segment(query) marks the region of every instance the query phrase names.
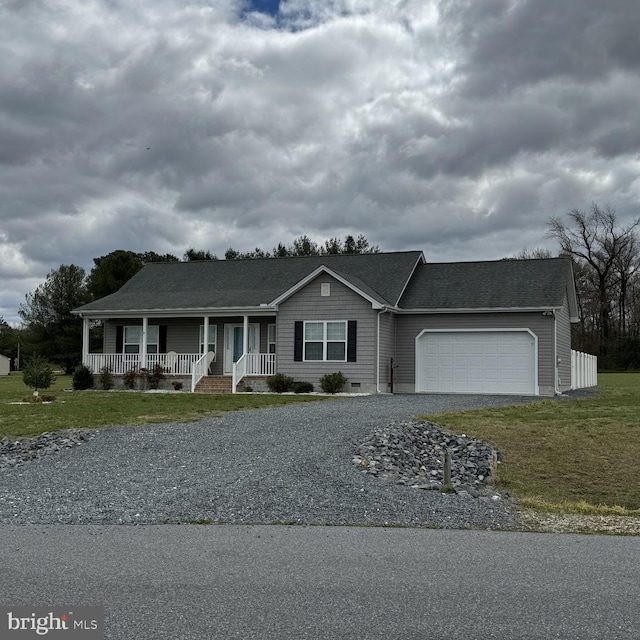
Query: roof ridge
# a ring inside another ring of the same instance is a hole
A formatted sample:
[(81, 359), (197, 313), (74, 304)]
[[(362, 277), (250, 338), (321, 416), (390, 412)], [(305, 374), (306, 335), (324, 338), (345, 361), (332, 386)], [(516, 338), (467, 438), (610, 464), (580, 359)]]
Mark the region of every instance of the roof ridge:
[(498, 264), (505, 263), (512, 264), (517, 263), (546, 262), (562, 260), (568, 260), (569, 258), (565, 256), (554, 256), (556, 257), (542, 258), (505, 258), (490, 260), (474, 260), (448, 261), (436, 262), (426, 261), (425, 264), (430, 265), (451, 265), (462, 264), (466, 265), (477, 264)]

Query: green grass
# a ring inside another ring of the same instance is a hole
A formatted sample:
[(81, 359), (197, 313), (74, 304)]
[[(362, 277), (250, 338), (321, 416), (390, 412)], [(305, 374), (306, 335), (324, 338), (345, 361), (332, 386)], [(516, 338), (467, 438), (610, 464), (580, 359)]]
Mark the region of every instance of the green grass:
[(640, 381), (640, 374), (600, 374), (597, 396), (585, 399), (551, 400), (516, 406), (424, 416), (428, 420), (436, 422), (457, 433), (465, 433), (491, 442), (502, 454), (497, 486), (518, 499), (521, 506), (546, 511), (600, 515), (640, 515)]
[(32, 395), (32, 391), (23, 383), (21, 374), (13, 374), (7, 377), (0, 377), (0, 437), (32, 436), (43, 432), (71, 428), (92, 428), (113, 425), (129, 425), (178, 421), (185, 422), (231, 411), (322, 400), (316, 396), (260, 394), (192, 394), (188, 393), (156, 394), (135, 392), (69, 391), (72, 385), (71, 376), (59, 376), (51, 388), (40, 392), (41, 395), (55, 395), (56, 401), (50, 404), (10, 405)]

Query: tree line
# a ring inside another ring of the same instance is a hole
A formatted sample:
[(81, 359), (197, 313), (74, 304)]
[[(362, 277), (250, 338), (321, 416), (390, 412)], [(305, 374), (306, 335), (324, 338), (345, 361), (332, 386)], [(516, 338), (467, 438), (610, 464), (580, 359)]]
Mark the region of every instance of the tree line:
[[(181, 262), (180, 258), (172, 254), (161, 254), (151, 251), (140, 253), (123, 250), (116, 250), (106, 255), (92, 259), (94, 265), (88, 274), (78, 264), (62, 265), (50, 272), (44, 282), (25, 296), (25, 302), (20, 305), (18, 313), (24, 325), (20, 329), (12, 328), (0, 316), (0, 352), (14, 360), (21, 354), (21, 359), (34, 355), (43, 356), (70, 375), (81, 360), (82, 336), (82, 319), (70, 313), (74, 308), (116, 292), (148, 262)], [(258, 248), (244, 253), (230, 247), (225, 253), (225, 260), (237, 260), (319, 255), (375, 253), (381, 251), (377, 245), (371, 245), (365, 236), (361, 234), (355, 238), (348, 234), (343, 241), (335, 236), (320, 244), (303, 235), (296, 238), (289, 244), (279, 243), (271, 252)], [(183, 254), (182, 261), (206, 260), (218, 260), (217, 256), (206, 250), (200, 250), (190, 247)], [(102, 347), (99, 326), (97, 331), (92, 331), (91, 351), (99, 351)]]
[(601, 206), (593, 202), (588, 212), (575, 209), (567, 214), (568, 221), (558, 217), (551, 218), (548, 223), (547, 237), (558, 241), (561, 253), (570, 256), (573, 260), (578, 301), (579, 323), (573, 327), (573, 344), (576, 349), (599, 356), (599, 369), (610, 370), (640, 369), (640, 242), (638, 236), (639, 218), (626, 225), (620, 225), (614, 209), (608, 205)]
[[(595, 203), (586, 211), (574, 209), (562, 217), (549, 218), (546, 236), (558, 243), (558, 255), (564, 255), (573, 260), (578, 306), (579, 322), (572, 327), (572, 344), (575, 349), (598, 355), (600, 369), (613, 370), (640, 369), (640, 259), (639, 218), (626, 225), (620, 224), (614, 209), (608, 205), (601, 206)], [(81, 320), (70, 314), (72, 309), (115, 292), (148, 262), (168, 261), (179, 262), (179, 258), (173, 254), (140, 253), (118, 250), (94, 259), (94, 265), (89, 274), (77, 265), (63, 265), (49, 273), (45, 282), (28, 295), (18, 311), (24, 326), (20, 329), (11, 328), (0, 316), (0, 352), (14, 359), (20, 342), (22, 355), (41, 354), (69, 372), (79, 363), (81, 354)], [(307, 236), (300, 236), (289, 245), (281, 244), (268, 252), (259, 248), (244, 253), (229, 247), (223, 258), (228, 260), (350, 253), (374, 253), (380, 251), (379, 247), (370, 245), (364, 235), (347, 236), (344, 241), (333, 237), (319, 245)], [(188, 248), (181, 261), (218, 259), (210, 251)], [(514, 259), (531, 259), (551, 257), (552, 253), (546, 249), (523, 249)], [(99, 331), (91, 333), (99, 341), (91, 345), (92, 351), (101, 350)]]

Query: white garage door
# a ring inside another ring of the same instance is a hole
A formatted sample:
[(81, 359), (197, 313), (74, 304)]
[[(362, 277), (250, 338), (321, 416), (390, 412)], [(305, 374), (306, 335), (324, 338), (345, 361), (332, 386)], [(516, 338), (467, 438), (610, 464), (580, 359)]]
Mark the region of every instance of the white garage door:
[(537, 347), (535, 337), (527, 331), (425, 331), (416, 340), (416, 392), (508, 394), (537, 395), (536, 355)]

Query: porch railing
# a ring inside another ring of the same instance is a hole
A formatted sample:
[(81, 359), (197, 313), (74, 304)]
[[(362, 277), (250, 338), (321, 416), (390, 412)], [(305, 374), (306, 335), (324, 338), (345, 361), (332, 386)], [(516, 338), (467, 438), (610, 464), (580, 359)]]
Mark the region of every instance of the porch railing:
[(246, 376), (254, 375), (267, 376), (275, 375), (276, 369), (276, 355), (268, 353), (245, 353), (233, 364), (232, 379), (232, 392), (236, 393), (238, 383)]
[(597, 385), (597, 356), (573, 350), (571, 352), (571, 389), (578, 389)]
[[(147, 354), (144, 359), (138, 354), (86, 354), (84, 363), (96, 375), (105, 366), (115, 375), (122, 375), (132, 369), (152, 369), (157, 365), (162, 366), (167, 375), (190, 375), (192, 393), (201, 378), (207, 375), (207, 354), (187, 353), (165, 353), (161, 354)], [(233, 365), (232, 378), (232, 389), (235, 394), (237, 385), (244, 377), (253, 375), (262, 376), (270, 376), (276, 373), (276, 354), (260, 353), (245, 354)]]
[(168, 374), (183, 375), (188, 375), (192, 373), (192, 364), (200, 358), (200, 354), (178, 353), (165, 353), (161, 354), (147, 354), (146, 358), (143, 360), (140, 354), (87, 354), (85, 358), (85, 365), (96, 374), (104, 367), (108, 367), (113, 375), (121, 375), (134, 368), (141, 368), (152, 369), (157, 365), (162, 366)]
[(191, 392), (194, 393), (197, 385), (200, 380), (207, 374), (208, 367), (207, 362), (207, 355), (205, 352), (198, 360), (193, 363), (191, 374), (192, 377), (191, 382)]

